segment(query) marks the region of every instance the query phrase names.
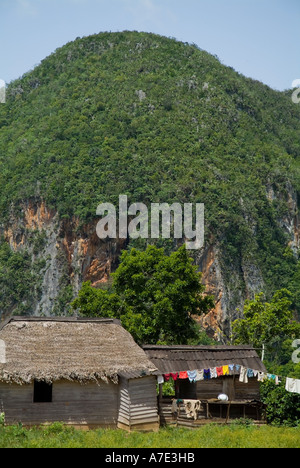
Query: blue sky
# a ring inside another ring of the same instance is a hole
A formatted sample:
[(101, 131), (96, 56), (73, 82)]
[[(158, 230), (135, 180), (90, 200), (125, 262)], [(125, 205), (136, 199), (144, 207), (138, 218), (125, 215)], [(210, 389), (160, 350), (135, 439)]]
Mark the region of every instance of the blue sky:
[(195, 44), (211, 53), (218, 55), (221, 62), (248, 76), (261, 81), (275, 89), (282, 90), (291, 88), (293, 80), (300, 79), (300, 0), (295, 0), (0, 0), (0, 78), (8, 83), (33, 68), (44, 58), (66, 43), (76, 38), (104, 31), (138, 30), (156, 33)]

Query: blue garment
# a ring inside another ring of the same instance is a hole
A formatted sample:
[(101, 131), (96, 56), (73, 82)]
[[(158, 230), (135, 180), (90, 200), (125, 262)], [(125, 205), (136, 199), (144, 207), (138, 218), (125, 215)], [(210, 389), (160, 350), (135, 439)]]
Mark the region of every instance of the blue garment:
[(190, 383), (192, 383), (196, 381), (197, 375), (197, 370), (193, 370), (195, 371), (187, 371), (188, 376)]
[(254, 377), (254, 373), (252, 369), (248, 369), (247, 374), (248, 378), (250, 378)]
[(210, 369), (204, 369), (204, 380), (207, 380), (211, 379)]

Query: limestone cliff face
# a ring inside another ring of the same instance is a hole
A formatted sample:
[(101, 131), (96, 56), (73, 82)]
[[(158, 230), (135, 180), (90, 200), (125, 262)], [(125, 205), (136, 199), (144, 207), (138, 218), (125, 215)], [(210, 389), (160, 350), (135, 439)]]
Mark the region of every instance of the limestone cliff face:
[(285, 231), (290, 239), (289, 246), (291, 248), (295, 255), (297, 255), (300, 247), (300, 219), (298, 205), (298, 197), (297, 193), (292, 186), (290, 182), (287, 182), (285, 190), (285, 194), (284, 198), (283, 195), (275, 192), (271, 185), (267, 185), (266, 193), (268, 200), (272, 202), (276, 200), (280, 200), (285, 199), (288, 208), (285, 215), (278, 220), (280, 225)]
[[(203, 283), (205, 284), (207, 293), (215, 297), (216, 305), (215, 309), (206, 316), (201, 318), (200, 322), (211, 336), (221, 341), (227, 342), (231, 334), (233, 321), (241, 317), (246, 298), (252, 300), (257, 293), (265, 291), (265, 285), (262, 272), (254, 258), (249, 257), (241, 258), (238, 267), (234, 262), (225, 265), (222, 259), (222, 252), (216, 243), (211, 242), (198, 259), (199, 270), (203, 272)], [(278, 219), (278, 223), (286, 234), (289, 240), (288, 244), (296, 258), (298, 258), (300, 246), (300, 219), (296, 192), (290, 184), (288, 184), (285, 193), (275, 193), (272, 187), (267, 187), (267, 197), (271, 202), (275, 200), (283, 200), (287, 205), (287, 209), (285, 215)], [(253, 226), (253, 235), (255, 238), (255, 226)]]
[(295, 254), (297, 255), (300, 248), (300, 219), (297, 201), (297, 193), (293, 189), (290, 183), (287, 187), (288, 206), (289, 210), (288, 215), (281, 220), (281, 224), (288, 233), (291, 239), (289, 245)]
[[(222, 342), (226, 342), (230, 336), (232, 331), (232, 322), (240, 317), (246, 299), (252, 299), (256, 293), (261, 292), (264, 287), (263, 279), (259, 268), (254, 264), (250, 262), (242, 261), (242, 270), (237, 271), (233, 265), (226, 266), (226, 272), (221, 258), (222, 254), (217, 246), (212, 245), (206, 249), (199, 260), (199, 269), (203, 274), (203, 283), (206, 287), (206, 293), (215, 297), (216, 308), (207, 315), (201, 318), (200, 322), (210, 336)], [(225, 278), (228, 276), (228, 269), (230, 272), (230, 282)]]
[[(48, 209), (45, 204), (31, 201), (24, 205), (20, 214), (11, 217), (9, 224), (2, 229), (3, 236), (14, 251), (27, 249), (31, 253), (33, 260), (40, 257), (46, 260), (46, 268), (40, 272), (42, 279), (41, 289), (42, 293), (40, 297), (33, 305), (32, 315), (49, 315), (53, 313), (63, 313), (63, 294), (67, 289), (69, 295), (76, 296), (84, 281), (91, 281), (96, 288), (99, 283), (108, 281), (111, 273), (117, 266), (121, 250), (125, 248), (124, 242), (103, 241), (99, 239), (96, 233), (96, 222), (81, 227), (78, 219), (60, 220), (56, 212)], [(37, 251), (33, 249), (30, 240), (33, 234), (42, 236), (42, 244)]]
[[(95, 287), (108, 281), (111, 273), (117, 268), (121, 251), (126, 248), (126, 242), (118, 240), (101, 241), (96, 234), (96, 221), (82, 226), (79, 219), (60, 219), (57, 213), (46, 206), (44, 202), (36, 201), (27, 201), (18, 213), (12, 214), (8, 223), (0, 229), (0, 233), (9, 244), (13, 251), (27, 250), (31, 254), (33, 262), (41, 258), (45, 260), (46, 266), (40, 271), (41, 285), (39, 296), (32, 301), (32, 315), (40, 315), (63, 314), (65, 303), (75, 297), (84, 281), (91, 281)], [(203, 282), (206, 286), (207, 293), (215, 296), (216, 308), (200, 320), (210, 336), (225, 342), (231, 334), (232, 322), (241, 316), (245, 300), (253, 298), (255, 294), (264, 290), (263, 276), (257, 263), (250, 257), (240, 259), (238, 266), (234, 263), (225, 265), (219, 244), (210, 240), (205, 249), (198, 254), (196, 260), (199, 270), (203, 272)], [(278, 222), (290, 238), (289, 246), (297, 256), (300, 246), (300, 221), (297, 204), (297, 195), (291, 187), (287, 187), (288, 213)], [(267, 196), (271, 201), (277, 197), (273, 190), (268, 189)]]

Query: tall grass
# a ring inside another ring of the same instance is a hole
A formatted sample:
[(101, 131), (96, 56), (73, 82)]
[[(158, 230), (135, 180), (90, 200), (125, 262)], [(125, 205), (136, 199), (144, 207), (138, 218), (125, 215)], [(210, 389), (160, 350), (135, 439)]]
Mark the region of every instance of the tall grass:
[(117, 448), (206, 448), (300, 448), (300, 428), (292, 428), (264, 426), (260, 427), (250, 426), (243, 426), (235, 424), (224, 426), (208, 425), (195, 430), (176, 428), (165, 428), (156, 433), (141, 433), (137, 432), (127, 433), (120, 430), (100, 430), (83, 431), (65, 427), (61, 424), (56, 423), (49, 427), (26, 429), (21, 426), (0, 427), (0, 448)]

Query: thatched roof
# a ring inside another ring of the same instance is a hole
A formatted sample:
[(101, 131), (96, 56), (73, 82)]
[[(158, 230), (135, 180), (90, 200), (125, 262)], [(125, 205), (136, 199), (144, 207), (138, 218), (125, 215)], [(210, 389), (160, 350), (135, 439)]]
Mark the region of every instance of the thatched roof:
[[(135, 342), (132, 337), (121, 325), (119, 321), (111, 319), (42, 318), (13, 317), (0, 326), (0, 341), (2, 345), (2, 350), (0, 364), (0, 381), (22, 384), (36, 380), (52, 382), (64, 379), (84, 382), (92, 380), (111, 380), (117, 383), (118, 375), (127, 373), (136, 377), (150, 374), (156, 370), (143, 351)], [(6, 347), (3, 351), (3, 342)]]
[(256, 351), (252, 346), (245, 345), (239, 346), (143, 346), (144, 351), (153, 364), (159, 369), (160, 373), (165, 374), (175, 372), (199, 370), (223, 366), (224, 365), (237, 364), (255, 370), (262, 372), (266, 372), (266, 368), (260, 359)]

